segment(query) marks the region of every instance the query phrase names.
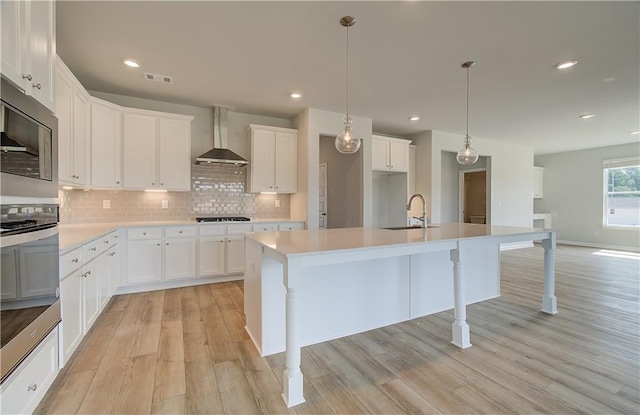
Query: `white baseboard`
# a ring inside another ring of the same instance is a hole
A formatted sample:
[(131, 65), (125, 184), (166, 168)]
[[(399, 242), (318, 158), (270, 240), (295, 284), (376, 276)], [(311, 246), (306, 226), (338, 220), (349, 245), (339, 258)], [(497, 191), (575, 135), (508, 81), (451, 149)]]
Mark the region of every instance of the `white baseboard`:
[(506, 243), (500, 244), (500, 251), (503, 251), (516, 249), (529, 248), (534, 246), (532, 241), (522, 241), (524, 242), (520, 242)]
[(117, 287), (115, 295), (136, 293), (184, 287), (215, 283), (234, 281), (244, 279), (244, 274), (236, 274), (232, 275), (215, 276), (203, 277), (199, 277), (170, 281), (165, 281)]
[(605, 249), (620, 250), (627, 251), (640, 252), (640, 247), (636, 246), (635, 247), (629, 246), (610, 245), (604, 244), (596, 244), (583, 242), (569, 241), (561, 240), (557, 240), (557, 244), (561, 244), (587, 247)]

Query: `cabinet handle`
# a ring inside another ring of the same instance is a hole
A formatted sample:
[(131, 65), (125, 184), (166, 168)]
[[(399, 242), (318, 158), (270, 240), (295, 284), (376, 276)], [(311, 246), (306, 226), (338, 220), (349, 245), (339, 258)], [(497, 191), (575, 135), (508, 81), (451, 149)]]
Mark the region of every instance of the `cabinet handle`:
[(86, 278), (87, 277), (87, 273), (86, 272), (80, 275), (83, 276), (81, 277)]
[(112, 236), (116, 239), (117, 239), (120, 237), (117, 235)]
[(145, 232), (143, 232), (143, 235), (145, 236), (148, 234)]
[(155, 185), (155, 182), (150, 183), (153, 185)]
[(169, 246), (169, 243), (166, 243), (166, 246)]
[(33, 79), (31, 74), (28, 74), (24, 75), (23, 73), (22, 77), (23, 79), (27, 79), (28, 81), (32, 81), (32, 79)]
[(90, 250), (95, 252), (97, 249), (97, 247), (92, 247)]
[(71, 262), (76, 263), (80, 262), (79, 261), (79, 259), (77, 258), (73, 258), (71, 261)]
[(270, 188), (273, 188), (273, 186), (270, 186)]
[(91, 275), (91, 270), (88, 270), (87, 273), (89, 275)]
[(183, 232), (184, 231), (179, 231), (179, 234), (182, 234)]
[(115, 256), (115, 252), (113, 252), (109, 254), (111, 255), (109, 256), (113, 256), (111, 257)]
[(164, 183), (162, 182), (159, 184), (162, 186), (164, 186)]
[(120, 184), (120, 181), (116, 181), (116, 184)]
[(157, 243), (157, 246), (160, 246), (160, 243)]
[(28, 391), (36, 391), (37, 389), (37, 384), (34, 383), (34, 384), (28, 386)]
[(35, 88), (39, 90), (41, 90), (41, 88), (42, 88), (40, 83), (36, 84), (33, 84), (32, 87)]
[(110, 243), (109, 240), (105, 240), (104, 242), (105, 244), (109, 244)]

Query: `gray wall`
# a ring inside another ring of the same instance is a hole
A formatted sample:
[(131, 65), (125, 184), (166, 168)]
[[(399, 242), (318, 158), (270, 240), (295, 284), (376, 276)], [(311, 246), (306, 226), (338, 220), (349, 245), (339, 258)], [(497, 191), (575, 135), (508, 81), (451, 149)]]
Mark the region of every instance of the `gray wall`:
[(334, 142), (336, 137), (321, 136), (319, 142), (319, 163), (327, 162), (327, 204), (328, 228), (360, 227), (362, 222), (361, 213), (361, 192), (362, 150), (355, 155), (342, 154), (337, 151)]
[(640, 156), (640, 146), (637, 142), (628, 144), (577, 151), (535, 156), (534, 165), (544, 167), (543, 198), (534, 200), (534, 212), (550, 212), (552, 216), (552, 226), (558, 233), (558, 241), (603, 247), (622, 248), (640, 250), (640, 229), (603, 228), (603, 207), (604, 199), (603, 160)]
[[(442, 188), (441, 195), (441, 223), (460, 222), (459, 218), (460, 188), (459, 190), (460, 171), (482, 169), (487, 167), (487, 157), (481, 155), (475, 164), (467, 166), (458, 164), (456, 158), (456, 153), (443, 150), (441, 162), (442, 169), (441, 184)], [(490, 195), (490, 189), (487, 187), (487, 194)], [(490, 200), (487, 200), (487, 206), (490, 205)], [(487, 221), (490, 217), (487, 211)]]

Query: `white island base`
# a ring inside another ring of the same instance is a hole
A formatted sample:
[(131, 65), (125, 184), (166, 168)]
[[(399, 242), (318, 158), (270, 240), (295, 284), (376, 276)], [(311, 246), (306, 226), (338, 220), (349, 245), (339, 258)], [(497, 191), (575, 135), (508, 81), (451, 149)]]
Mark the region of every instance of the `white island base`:
[(454, 308), (455, 320), (452, 326), (452, 343), (461, 348), (471, 347), (468, 325), (466, 321), (466, 305), (500, 296), (500, 243), (542, 240), (545, 248), (545, 292), (543, 296), (543, 311), (554, 315), (557, 311), (553, 289), (553, 250), (555, 246), (555, 233), (549, 230), (464, 224), (444, 224), (434, 228), (397, 231), (362, 228), (263, 233), (246, 236), (245, 299), (246, 329), (262, 356), (286, 351), (286, 365), (283, 397), (288, 407), (303, 403), (303, 375), (300, 369), (300, 348), (309, 345), (377, 328)]

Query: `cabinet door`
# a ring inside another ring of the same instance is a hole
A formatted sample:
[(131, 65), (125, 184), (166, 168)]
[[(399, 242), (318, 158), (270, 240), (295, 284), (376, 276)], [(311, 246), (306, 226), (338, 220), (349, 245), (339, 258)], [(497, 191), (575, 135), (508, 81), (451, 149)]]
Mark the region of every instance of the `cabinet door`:
[(24, 89), (26, 81), (22, 76), (26, 74), (24, 66), (25, 62), (25, 55), (27, 48), (26, 41), (27, 41), (24, 15), (25, 11), (26, 2), (18, 1), (0, 1), (1, 33), (1, 65), (2, 74), (19, 87)]
[(217, 237), (201, 237), (198, 241), (198, 276), (211, 276), (220, 275), (225, 273), (225, 236), (219, 236)]
[(72, 130), (72, 137), (73, 141), (72, 146), (72, 163), (74, 175), (78, 184), (88, 184), (87, 175), (87, 151), (88, 130), (88, 101), (82, 94), (75, 90), (73, 95)]
[(158, 281), (161, 281), (162, 261), (162, 256), (161, 239), (151, 240), (128, 241), (127, 246), (127, 282), (131, 284)]
[(78, 269), (60, 281), (60, 290), (61, 312), (62, 321), (61, 328), (61, 344), (63, 349), (61, 354), (62, 360), (61, 365), (66, 364), (80, 343), (83, 337), (83, 289), (83, 269)]
[(121, 111), (115, 108), (96, 102), (91, 102), (91, 183), (93, 187), (106, 188), (121, 188), (121, 159), (122, 155), (121, 146)]
[(165, 240), (164, 264), (165, 274), (165, 279), (169, 280), (194, 277), (196, 276), (196, 238), (169, 238)]
[[(59, 262), (59, 254), (57, 250), (53, 251), (51, 245), (35, 245), (17, 249), (19, 252), (19, 282), (21, 298), (55, 295), (58, 284), (59, 275), (50, 271), (55, 264)], [(42, 278), (45, 274), (48, 278)]]
[(166, 118), (159, 118), (159, 134), (158, 138), (159, 152), (158, 166), (159, 184), (159, 188), (170, 190), (181, 190), (186, 191), (190, 190), (191, 174), (191, 136), (190, 121)]
[(90, 329), (96, 320), (100, 313), (99, 272), (98, 274), (97, 260), (93, 260), (86, 264), (83, 268), (83, 331), (85, 335)]
[(106, 253), (109, 257), (109, 268), (110, 290), (110, 297), (113, 295), (120, 284), (120, 261), (119, 246), (114, 246)]
[(26, 87), (25, 91), (55, 113), (55, 98), (54, 93), (55, 71), (54, 67), (55, 47), (55, 0), (27, 1), (28, 31), (29, 67), (28, 72), (32, 77), (31, 85)]
[(227, 237), (227, 258), (226, 269), (227, 273), (240, 273), (244, 272), (245, 258), (245, 250), (244, 235), (233, 235)]
[(104, 252), (96, 259), (97, 265), (97, 271), (99, 298), (99, 309), (103, 310), (106, 305), (111, 297), (110, 277), (109, 257), (108, 252)]
[(255, 129), (252, 131), (251, 144), (251, 162), (249, 166), (250, 170), (250, 192), (274, 192), (275, 170), (274, 164), (275, 162), (275, 131)]
[(6, 247), (1, 249), (0, 264), (0, 268), (1, 272), (0, 277), (0, 299), (5, 300), (16, 299), (18, 296), (18, 271), (15, 251), (16, 251), (14, 247)]
[(124, 189), (148, 189), (157, 187), (156, 180), (156, 165), (157, 155), (156, 151), (157, 129), (157, 118), (152, 116), (127, 113), (123, 113), (123, 156), (124, 164), (123, 169)]
[(393, 171), (408, 172), (408, 143), (406, 144), (393, 141), (389, 141), (389, 169)]
[(281, 193), (295, 193), (297, 188), (297, 133), (281, 132), (276, 132), (275, 147), (275, 191)]
[(374, 138), (372, 140), (372, 170), (388, 170), (388, 141)]
[(56, 88), (56, 115), (58, 119), (58, 131), (59, 181), (65, 182), (76, 183), (75, 176), (73, 169), (73, 163), (74, 159), (73, 152), (72, 122), (73, 106), (73, 88), (70, 82), (58, 74)]

